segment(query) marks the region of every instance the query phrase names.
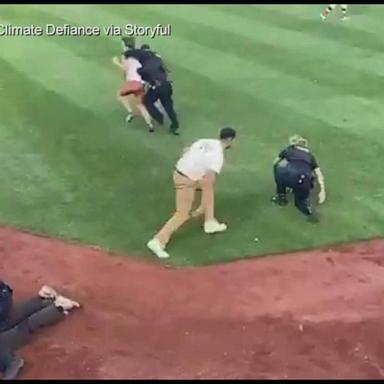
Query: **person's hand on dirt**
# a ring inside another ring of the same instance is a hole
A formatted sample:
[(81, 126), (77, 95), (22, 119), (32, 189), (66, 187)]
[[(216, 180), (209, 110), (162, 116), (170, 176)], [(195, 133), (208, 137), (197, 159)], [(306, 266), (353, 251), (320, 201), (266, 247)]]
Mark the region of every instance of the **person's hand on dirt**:
[(69, 311), (75, 308), (80, 308), (80, 304), (77, 302), (63, 296), (58, 296), (55, 301), (55, 302), (56, 307), (61, 307), (63, 310), (65, 315), (66, 315), (70, 312)]
[(38, 294), (43, 299), (55, 299), (58, 295), (56, 291), (52, 288), (48, 286), (43, 286), (40, 290)]

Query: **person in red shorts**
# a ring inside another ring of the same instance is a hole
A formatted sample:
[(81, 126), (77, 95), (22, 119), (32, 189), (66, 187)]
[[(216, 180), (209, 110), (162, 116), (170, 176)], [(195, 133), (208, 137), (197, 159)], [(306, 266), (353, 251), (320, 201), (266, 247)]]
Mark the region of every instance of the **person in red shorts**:
[[(118, 91), (118, 99), (126, 109), (128, 113), (126, 120), (128, 122), (132, 121), (135, 116), (130, 100), (130, 96), (134, 95), (136, 102), (136, 107), (144, 119), (148, 127), (150, 132), (154, 131), (150, 115), (143, 104), (143, 97), (145, 93), (145, 89), (144, 82), (138, 72), (138, 69), (142, 67), (140, 63), (137, 59), (130, 57), (125, 57), (124, 54), (120, 61), (117, 57), (113, 57), (113, 63), (125, 72), (126, 80)], [(131, 43), (125, 44), (125, 50), (134, 49), (134, 45)]]

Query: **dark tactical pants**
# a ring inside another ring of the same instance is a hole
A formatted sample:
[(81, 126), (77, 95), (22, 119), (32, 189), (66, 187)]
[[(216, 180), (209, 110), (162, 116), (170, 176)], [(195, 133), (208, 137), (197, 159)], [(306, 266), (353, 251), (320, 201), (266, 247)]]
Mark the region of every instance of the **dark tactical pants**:
[(61, 308), (57, 308), (52, 299), (42, 299), (38, 296), (29, 300), (14, 305), (8, 317), (4, 320), (0, 322), (0, 371), (4, 371), (14, 356), (15, 351), (29, 342), (31, 334), (38, 330), (39, 328), (55, 324), (64, 318), (65, 316)]
[(276, 184), (276, 191), (279, 198), (286, 199), (287, 188), (291, 188), (293, 192), (295, 207), (306, 216), (312, 215), (312, 211), (309, 199), (311, 191), (313, 187), (313, 179), (311, 175), (300, 173), (289, 164), (285, 166), (276, 165), (274, 168), (274, 176)]
[(160, 100), (161, 103), (169, 118), (171, 122), (171, 129), (176, 130), (179, 128), (179, 125), (176, 113), (174, 109), (174, 105), (172, 97), (173, 93), (172, 85), (167, 81), (160, 85), (153, 88), (149, 88), (143, 99), (144, 104), (152, 118), (162, 125), (164, 122), (164, 116), (158, 109), (155, 105), (156, 100)]

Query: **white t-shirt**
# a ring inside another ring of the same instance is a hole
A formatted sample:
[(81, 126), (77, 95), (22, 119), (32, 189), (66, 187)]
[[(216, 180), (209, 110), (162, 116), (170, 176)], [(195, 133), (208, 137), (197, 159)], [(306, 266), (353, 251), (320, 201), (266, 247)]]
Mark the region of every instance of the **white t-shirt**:
[(197, 181), (201, 179), (206, 175), (208, 171), (213, 171), (220, 175), (220, 173), (224, 163), (224, 151), (220, 140), (210, 139), (201, 139), (192, 144), (192, 145), (177, 162), (176, 169), (188, 177), (192, 180)]
[(128, 59), (124, 59), (124, 65), (126, 69), (126, 77), (127, 81), (136, 81), (143, 82), (142, 77), (138, 74), (137, 70), (142, 67), (142, 66), (138, 60), (134, 58), (126, 58)]

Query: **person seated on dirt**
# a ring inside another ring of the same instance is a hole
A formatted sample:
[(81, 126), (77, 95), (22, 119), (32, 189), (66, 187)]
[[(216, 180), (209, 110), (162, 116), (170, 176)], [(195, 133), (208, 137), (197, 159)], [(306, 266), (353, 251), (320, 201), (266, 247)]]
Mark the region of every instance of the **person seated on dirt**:
[(15, 379), (24, 365), (24, 360), (16, 355), (15, 351), (29, 342), (30, 335), (42, 327), (52, 325), (62, 320), (72, 309), (80, 307), (79, 303), (72, 300), (59, 294), (52, 288), (47, 286), (43, 286), (34, 298), (18, 303), (13, 303), (13, 292), (12, 288), (0, 280), (0, 370), (3, 374), (3, 380), (10, 380)]
[(273, 202), (281, 206), (288, 205), (287, 193), (287, 189), (291, 190), (293, 194), (296, 208), (306, 216), (313, 222), (318, 222), (318, 216), (312, 209), (310, 202), (310, 194), (314, 186), (315, 179), (317, 179), (320, 189), (318, 197), (320, 205), (325, 202), (326, 196), (323, 174), (315, 158), (308, 148), (308, 141), (304, 138), (298, 135), (294, 135), (289, 140), (289, 146), (280, 152), (273, 165), (274, 176), (276, 185), (276, 194), (272, 199)]

